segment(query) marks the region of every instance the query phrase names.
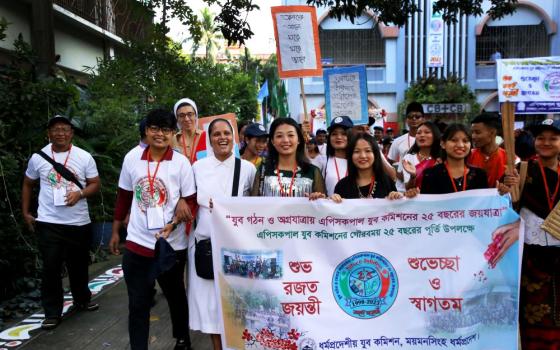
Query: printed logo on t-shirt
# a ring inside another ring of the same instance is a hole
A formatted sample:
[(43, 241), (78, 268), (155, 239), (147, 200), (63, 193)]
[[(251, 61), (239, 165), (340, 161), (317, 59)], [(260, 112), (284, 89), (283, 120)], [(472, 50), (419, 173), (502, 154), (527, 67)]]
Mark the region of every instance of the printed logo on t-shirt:
[(154, 188), (153, 191), (153, 196), (151, 195), (150, 190), (150, 185), (148, 177), (142, 177), (137, 183), (134, 188), (134, 194), (138, 204), (140, 210), (145, 213), (148, 207), (161, 207), (166, 205), (168, 201), (168, 192), (164, 183), (158, 178), (155, 179), (153, 183)]
[[(56, 172), (52, 167), (47, 175), (47, 179), (49, 183), (52, 187), (57, 189), (61, 188), (65, 188), (69, 192), (73, 192), (79, 190), (76, 184), (71, 181), (67, 180)], [(66, 166), (67, 169), (73, 173), (76, 178), (78, 178), (77, 174), (75, 170), (69, 166)]]

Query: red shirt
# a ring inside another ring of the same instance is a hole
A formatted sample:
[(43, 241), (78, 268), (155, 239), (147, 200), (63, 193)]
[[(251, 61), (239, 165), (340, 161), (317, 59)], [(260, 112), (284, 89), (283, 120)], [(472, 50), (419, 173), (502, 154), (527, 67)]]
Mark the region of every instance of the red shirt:
[(488, 178), (488, 184), (489, 188), (494, 188), (496, 185), (496, 181), (501, 180), (504, 175), (506, 169), (507, 159), (506, 152), (503, 148), (499, 148), (489, 156), (484, 155), (478, 148), (473, 149), (467, 161), (468, 164), (475, 167), (481, 168), (485, 170)]

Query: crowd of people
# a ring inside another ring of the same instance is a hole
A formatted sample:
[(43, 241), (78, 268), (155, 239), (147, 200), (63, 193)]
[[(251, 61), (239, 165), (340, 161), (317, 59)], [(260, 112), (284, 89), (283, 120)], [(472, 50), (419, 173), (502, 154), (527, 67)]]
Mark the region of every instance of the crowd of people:
[[(383, 198), (401, 200), (423, 194), (441, 194), (495, 187), (503, 196), (516, 187), (521, 189), (520, 202), (515, 204), (525, 221), (525, 248), (523, 259), (520, 317), (522, 339), (525, 349), (539, 349), (560, 341), (560, 310), (555, 303), (560, 294), (560, 241), (539, 227), (560, 199), (560, 122), (549, 119), (530, 128), (531, 147), (523, 149), (523, 159), (528, 161), (526, 177), (515, 169), (506, 170), (506, 153), (499, 143), (501, 121), (498, 115), (482, 112), (467, 125), (429, 122), (420, 103), (409, 103), (404, 117), (408, 132), (393, 139), (392, 130), (355, 125), (348, 116), (336, 116), (326, 130), (317, 130), (312, 137), (307, 124), (300, 125), (292, 118), (276, 118), (268, 129), (253, 122), (236, 131), (227, 119), (215, 118), (206, 131), (198, 129), (198, 110), (195, 101), (184, 97), (176, 103), (172, 111), (158, 109), (150, 111), (140, 125), (140, 142), (124, 158), (119, 179), (110, 249), (113, 254), (121, 254), (121, 230), (126, 230), (122, 263), (129, 301), (129, 336), (132, 349), (148, 349), (149, 317), (155, 283), (159, 284), (168, 302), (177, 349), (190, 349), (189, 329), (211, 334), (214, 350), (221, 350), (218, 302), (213, 281), (204, 272), (203, 247), (209, 246), (212, 228), (210, 217), (214, 199), (232, 196), (306, 197), (310, 200), (328, 199), (341, 204), (346, 199)], [(86, 310), (97, 310), (87, 286), (88, 235), (90, 223), (86, 199), (98, 191), (100, 182), (94, 159), (89, 153), (72, 144), (74, 124), (62, 115), (50, 119), (47, 127), (50, 143), (30, 159), (23, 183), (22, 206), (25, 223), (38, 232), (43, 262), (42, 304), (45, 310), (44, 329), (53, 329), (60, 323), (62, 312), (62, 286), (60, 278), (63, 262), (67, 265), (75, 307)], [(501, 228), (499, 250), (489, 263), (495, 264), (518, 238), (519, 223)], [(40, 184), (38, 217), (30, 212), (33, 185)], [(538, 319), (528, 313), (532, 305), (545, 305)], [(235, 156), (235, 132), (239, 134), (241, 158)], [(161, 259), (171, 252), (173, 262), (164, 267)], [(185, 267), (187, 267), (188, 291), (185, 285)]]

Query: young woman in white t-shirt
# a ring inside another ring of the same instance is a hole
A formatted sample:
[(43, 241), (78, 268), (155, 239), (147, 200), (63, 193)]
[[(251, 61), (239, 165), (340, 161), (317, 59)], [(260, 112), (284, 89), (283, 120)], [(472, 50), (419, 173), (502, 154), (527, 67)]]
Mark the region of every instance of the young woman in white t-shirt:
[(328, 129), (327, 150), (327, 160), (323, 176), (325, 180), (327, 195), (330, 196), (334, 193), (334, 189), (336, 185), (340, 180), (348, 175), (347, 161), (346, 156), (346, 149), (348, 145), (349, 135), (349, 131), (353, 126), (352, 120), (346, 116), (341, 116), (333, 119)]

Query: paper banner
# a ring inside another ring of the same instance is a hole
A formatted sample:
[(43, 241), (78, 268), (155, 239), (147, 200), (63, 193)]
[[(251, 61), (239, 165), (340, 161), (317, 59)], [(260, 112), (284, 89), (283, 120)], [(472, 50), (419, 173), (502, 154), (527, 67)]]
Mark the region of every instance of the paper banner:
[(278, 72), (280, 78), (302, 77), (315, 76), (321, 76), (322, 72), (317, 20), (315, 7), (303, 6), (277, 6), (271, 8), (274, 25), (274, 29), (277, 48)]
[(340, 205), (327, 200), (311, 202), (304, 198), (240, 197), (214, 200), (212, 242), (213, 265), (220, 316), (223, 322), (222, 342), (224, 349), (235, 350), (256, 349), (330, 350), (385, 349), (389, 350), (430, 349), (507, 350), (518, 349), (518, 299), (521, 250), (518, 242), (514, 243), (495, 267), (489, 266), (487, 259), (496, 252), (498, 241), (492, 241), (492, 233), (499, 227), (517, 220), (518, 216), (509, 206), (508, 198), (497, 195), (495, 188), (435, 196), (424, 195), (412, 200), (346, 200)]
[(324, 70), (323, 77), (325, 89), (327, 124), (328, 126), (334, 118), (341, 116), (346, 116), (350, 117), (355, 125), (368, 124), (367, 78), (365, 65), (339, 68), (333, 68)]
[(516, 103), (515, 108), (515, 114), (537, 114), (560, 113), (560, 56), (555, 57), (547, 57), (520, 59), (501, 59), (496, 61), (497, 70), (498, 90), (499, 102), (502, 103), (507, 101)]

